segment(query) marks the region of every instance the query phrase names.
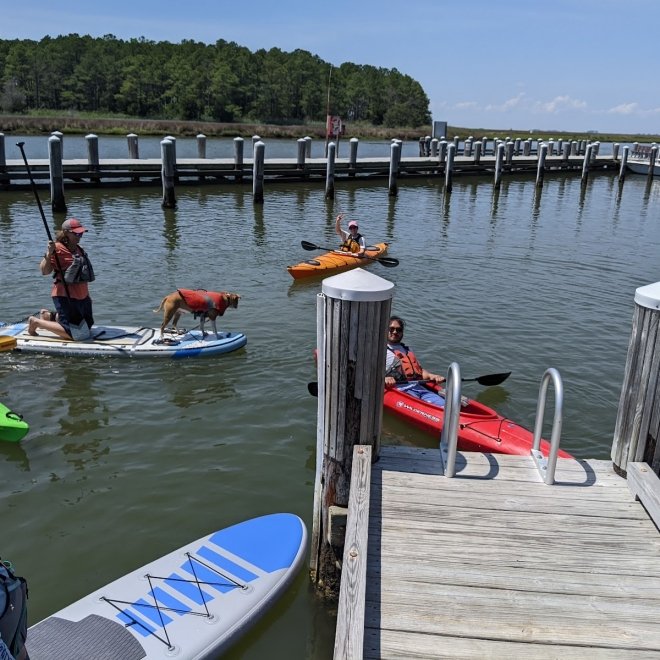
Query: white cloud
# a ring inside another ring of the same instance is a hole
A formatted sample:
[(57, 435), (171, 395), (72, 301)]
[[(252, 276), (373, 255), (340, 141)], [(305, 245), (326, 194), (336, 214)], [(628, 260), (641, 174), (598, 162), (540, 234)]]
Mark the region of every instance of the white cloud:
[(607, 113), (612, 114), (616, 114), (627, 115), (635, 113), (638, 109), (638, 103), (634, 102), (628, 103), (621, 104), (612, 108), (607, 111)]
[(459, 102), (454, 105), (454, 108), (463, 110), (468, 109), (478, 109), (479, 107), (478, 103), (474, 101), (462, 101), (464, 102)]
[(587, 103), (579, 99), (574, 99), (566, 95), (555, 96), (551, 101), (537, 101), (534, 105), (534, 110), (538, 112), (542, 112), (554, 114), (562, 110), (571, 109), (587, 109)]
[(485, 109), (486, 111), (505, 112), (510, 110), (514, 108), (522, 107), (525, 99), (525, 93), (521, 92), (516, 96), (507, 100), (503, 103), (499, 105), (490, 104), (486, 105)]

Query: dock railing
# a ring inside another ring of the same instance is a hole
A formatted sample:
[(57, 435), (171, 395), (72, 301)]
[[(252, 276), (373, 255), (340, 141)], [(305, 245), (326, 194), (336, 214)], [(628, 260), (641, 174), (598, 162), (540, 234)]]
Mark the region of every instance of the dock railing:
[[(553, 484), (560, 441), (563, 416), (563, 384), (559, 372), (554, 368), (548, 368), (543, 376), (539, 392), (534, 432), (533, 446), (531, 450), (531, 454), (544, 482), (549, 485)], [(551, 436), (550, 447), (547, 459), (540, 450), (541, 437), (548, 387), (551, 380), (553, 384), (555, 393), (555, 406)]]

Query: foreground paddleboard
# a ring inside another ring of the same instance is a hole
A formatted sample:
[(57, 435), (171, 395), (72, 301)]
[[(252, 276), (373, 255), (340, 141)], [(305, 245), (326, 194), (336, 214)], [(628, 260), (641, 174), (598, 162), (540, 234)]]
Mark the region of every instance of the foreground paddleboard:
[(29, 430), (29, 425), (23, 420), (22, 416), (12, 411), (4, 405), (0, 403), (0, 441), (14, 442), (18, 442), (26, 435)]
[(160, 343), (160, 329), (143, 327), (93, 326), (91, 339), (83, 341), (64, 340), (47, 331), (39, 330), (39, 336), (28, 335), (26, 322), (11, 325), (0, 325), (0, 335), (12, 337), (16, 340), (15, 351), (90, 357), (101, 356), (132, 358), (153, 357), (176, 358), (184, 358), (217, 355), (234, 351), (246, 345), (247, 339), (244, 333), (218, 332), (218, 339), (213, 332), (209, 332), (203, 337), (198, 329), (179, 334), (165, 333), (166, 343)]
[(84, 660), (193, 659), (215, 658), (257, 621), (284, 591), (303, 564), (306, 547), (306, 529), (301, 519), (293, 514), (279, 513), (256, 518), (213, 533), (136, 570), (96, 591), (29, 628), (27, 639), (27, 647), (31, 660)]

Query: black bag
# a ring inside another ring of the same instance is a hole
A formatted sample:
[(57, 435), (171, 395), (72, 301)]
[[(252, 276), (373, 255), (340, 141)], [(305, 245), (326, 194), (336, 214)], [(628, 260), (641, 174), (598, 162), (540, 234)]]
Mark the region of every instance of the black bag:
[(24, 578), (14, 575), (9, 562), (0, 560), (0, 634), (3, 641), (7, 646), (14, 657), (18, 657), (25, 645), (27, 634), (27, 602), (28, 594), (27, 583)]

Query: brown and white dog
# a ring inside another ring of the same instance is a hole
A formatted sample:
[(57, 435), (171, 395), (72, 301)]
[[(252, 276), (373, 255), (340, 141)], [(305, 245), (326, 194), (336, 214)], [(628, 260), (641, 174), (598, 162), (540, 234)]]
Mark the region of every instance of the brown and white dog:
[(196, 290), (182, 289), (176, 291), (164, 297), (159, 306), (154, 312), (163, 311), (163, 322), (161, 326), (161, 339), (168, 323), (172, 320), (172, 325), (175, 331), (181, 314), (185, 311), (192, 312), (195, 316), (200, 318), (200, 330), (205, 337), (204, 325), (207, 318), (210, 320), (217, 339), (218, 333), (216, 326), (216, 320), (218, 316), (222, 316), (228, 307), (237, 308), (240, 294), (225, 292), (212, 292), (201, 289)]

